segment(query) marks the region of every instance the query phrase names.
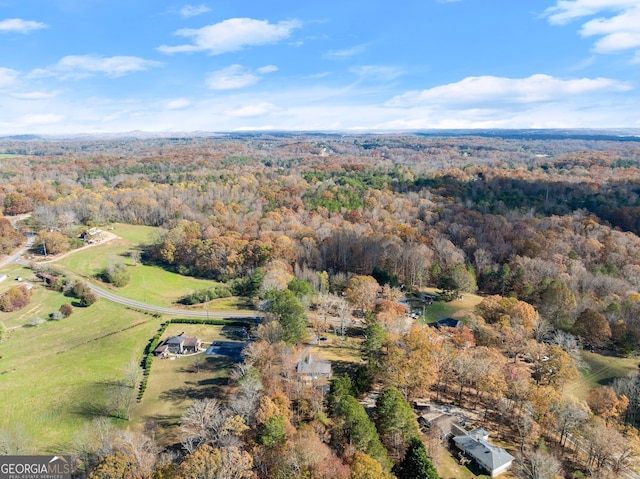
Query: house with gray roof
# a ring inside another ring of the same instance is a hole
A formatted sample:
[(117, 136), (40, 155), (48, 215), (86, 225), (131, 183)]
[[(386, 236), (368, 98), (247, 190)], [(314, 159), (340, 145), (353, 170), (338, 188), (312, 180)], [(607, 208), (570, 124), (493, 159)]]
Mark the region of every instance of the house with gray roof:
[(297, 363), (297, 373), (300, 378), (307, 381), (313, 381), (324, 378), (326, 379), (330, 379), (332, 375), (332, 366), (330, 361), (317, 361), (313, 360), (312, 356), (308, 355), (304, 360)]
[(476, 462), (479, 467), (487, 471), (491, 477), (495, 477), (510, 469), (514, 458), (513, 456), (503, 449), (490, 443), (488, 439), (489, 432), (483, 428), (477, 428), (462, 435), (456, 436), (452, 439), (457, 447), (467, 456)]
[(170, 337), (158, 345), (154, 352), (156, 356), (167, 357), (169, 353), (174, 354), (184, 354), (195, 353), (199, 351), (201, 344), (200, 338), (195, 337), (191, 337), (182, 332), (178, 335)]

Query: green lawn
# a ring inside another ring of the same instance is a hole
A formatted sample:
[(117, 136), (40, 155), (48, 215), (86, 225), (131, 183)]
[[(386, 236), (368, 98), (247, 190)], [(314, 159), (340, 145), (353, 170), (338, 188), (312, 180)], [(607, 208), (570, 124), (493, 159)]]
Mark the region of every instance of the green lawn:
[[(474, 311), (476, 306), (484, 299), (478, 295), (463, 293), (462, 299), (458, 299), (448, 302), (438, 300), (427, 306), (425, 310), (425, 322), (429, 323), (437, 321), (444, 317), (456, 316), (456, 313), (469, 311), (470, 312)], [(424, 291), (430, 294), (437, 294), (437, 290), (433, 288), (428, 288)]]
[(5, 267), (0, 270), (0, 274), (7, 274), (7, 279), (0, 283), (0, 294), (2, 294), (12, 287), (21, 284), (16, 278), (21, 277), (24, 282), (32, 282), (33, 286), (32, 290), (32, 296), (29, 305), (21, 310), (9, 313), (5, 312), (0, 312), (0, 322), (4, 323), (6, 327), (11, 328), (21, 326), (32, 318), (37, 317), (44, 319), (51, 313), (57, 310), (64, 303), (71, 303), (72, 298), (66, 298), (59, 294), (52, 294), (42, 286), (42, 283), (37, 279), (32, 271), (27, 268), (13, 264)]
[(439, 478), (446, 479), (490, 479), (490, 475), (481, 475), (475, 474), (468, 468), (459, 464), (455, 458), (446, 450), (441, 453), (438, 469)]
[(155, 227), (138, 225), (120, 224), (115, 224), (106, 230), (115, 234), (121, 238), (134, 245), (141, 245), (149, 242), (153, 237), (159, 233), (159, 229)]
[[(92, 281), (96, 281), (96, 275), (110, 262), (122, 262), (127, 266), (131, 276), (131, 280), (127, 286), (113, 289), (117, 294), (130, 299), (165, 307), (175, 307), (177, 302), (181, 297), (199, 289), (209, 288), (219, 283), (213, 281), (184, 276), (165, 270), (158, 266), (135, 263), (127, 254), (132, 251), (139, 250), (141, 244), (149, 240), (152, 235), (157, 232), (157, 228), (118, 224), (111, 232), (118, 235), (122, 239), (116, 239), (84, 250), (78, 251), (56, 262), (66, 269)], [(239, 305), (237, 301), (228, 301), (210, 305), (210, 309), (236, 309)]]
[[(32, 299), (28, 306), (17, 312), (0, 314), (0, 320), (11, 330), (7, 341), (0, 343), (0, 431), (24, 428), (34, 453), (55, 453), (66, 452), (76, 433), (104, 409), (106, 392), (113, 383), (123, 378), (123, 368), (131, 361), (140, 362), (145, 347), (159, 328), (163, 319), (132, 310), (102, 299), (88, 308), (75, 307), (71, 316), (59, 321), (48, 321), (36, 328), (23, 326), (33, 317), (45, 319), (65, 303), (75, 303), (74, 299), (44, 288), (29, 269), (13, 264), (0, 269), (7, 277), (0, 285), (0, 294), (17, 284), (17, 276), (34, 283)], [(178, 275), (154, 266), (135, 264), (126, 253), (137, 248), (155, 232), (155, 228), (116, 224), (114, 231), (122, 238), (74, 253), (58, 261), (64, 268), (90, 279), (113, 257), (129, 265), (132, 278), (129, 286), (114, 290), (123, 296), (159, 305), (170, 306), (181, 296), (199, 288), (210, 287), (217, 283)], [(138, 428), (152, 421), (169, 433), (165, 441), (174, 440), (172, 427), (194, 398), (220, 394), (220, 389), (226, 382), (231, 361), (224, 358), (209, 358), (200, 373), (191, 372), (192, 358), (184, 357), (176, 360), (155, 361), (143, 402), (134, 406), (130, 426)], [(169, 327), (166, 334), (174, 334), (185, 331), (208, 342), (223, 338), (224, 328), (219, 326), (189, 325), (176, 324)], [(211, 302), (209, 309), (235, 308), (243, 304), (238, 297)]]
[(595, 388), (606, 385), (610, 385), (616, 378), (626, 376), (638, 370), (638, 358), (624, 358), (602, 355), (592, 352), (582, 351), (583, 360), (589, 365), (589, 369), (581, 371), (579, 379), (567, 385), (566, 391), (573, 394), (580, 399), (586, 400), (590, 391)]
[[(140, 361), (144, 346), (160, 325), (161, 319), (130, 310), (110, 302), (101, 300), (89, 308), (76, 308), (71, 316), (59, 321), (50, 321), (36, 328), (21, 327), (12, 331), (8, 340), (0, 344), (0, 429), (24, 428), (31, 440), (34, 453), (61, 453), (71, 443), (75, 433), (81, 429), (86, 421), (91, 420), (104, 402), (105, 391), (112, 382), (122, 378), (122, 369), (131, 361)], [(69, 301), (59, 293), (43, 290), (49, 297), (43, 303), (50, 305)]]
[[(224, 394), (223, 387), (227, 384), (229, 368), (234, 364), (230, 359), (223, 357), (207, 357), (202, 354), (195, 356), (185, 356), (174, 359), (154, 359), (147, 387), (142, 402), (135, 406), (133, 413), (133, 421), (139, 428), (150, 423), (158, 427), (163, 445), (169, 445), (179, 442), (177, 426), (183, 412), (192, 404), (193, 400), (209, 397), (223, 398)], [(205, 344), (218, 340), (230, 341), (224, 333), (225, 329), (221, 326), (180, 324), (171, 324), (164, 333), (163, 339), (184, 331), (187, 335), (199, 337)], [(192, 364), (198, 356), (205, 359), (205, 363), (197, 373)]]

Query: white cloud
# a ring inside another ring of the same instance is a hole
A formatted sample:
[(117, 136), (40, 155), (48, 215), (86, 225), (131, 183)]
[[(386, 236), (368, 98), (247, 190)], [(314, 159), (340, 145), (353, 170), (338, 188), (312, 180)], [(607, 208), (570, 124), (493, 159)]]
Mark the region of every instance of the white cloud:
[(211, 73), (207, 77), (206, 83), (207, 87), (214, 90), (229, 90), (242, 88), (256, 84), (260, 80), (259, 76), (249, 72), (240, 65), (236, 64)]
[[(165, 97), (160, 100), (142, 97), (113, 98), (84, 96), (78, 91), (60, 91), (52, 100), (28, 101), (15, 98), (13, 89), (0, 97), (0, 131), (15, 133), (37, 133), (122, 132), (136, 130), (167, 132), (254, 130), (265, 127), (282, 130), (364, 130), (446, 128), (594, 128), (618, 127), (640, 128), (637, 106), (640, 102), (640, 90), (627, 90), (627, 85), (606, 79), (601, 83), (561, 83), (559, 93), (551, 95), (551, 101), (518, 101), (524, 93), (512, 86), (507, 88), (502, 97), (499, 90), (484, 103), (472, 100), (458, 101), (452, 91), (439, 100), (411, 102), (407, 96), (395, 105), (381, 104), (379, 87), (365, 88), (355, 82), (345, 86), (309, 85), (305, 82), (283, 85), (278, 89), (254, 89), (218, 91), (213, 95), (200, 95), (187, 106), (187, 96)], [(442, 85), (427, 90), (445, 94), (450, 85)], [(260, 76), (256, 71), (239, 67), (239, 73)], [(606, 85), (610, 83), (610, 88), (596, 89), (597, 84)], [(43, 112), (54, 116), (42, 116)]]
[(356, 74), (362, 78), (386, 81), (392, 80), (402, 75), (403, 71), (399, 68), (386, 66), (365, 65), (361, 66), (357, 66), (350, 68), (351, 72)]
[(274, 65), (266, 65), (257, 69), (257, 72), (264, 74), (271, 73), (277, 71), (278, 71), (278, 67)]
[(326, 57), (334, 59), (342, 59), (349, 58), (362, 53), (366, 50), (366, 45), (358, 45), (353, 47), (344, 49), (336, 50), (332, 50), (326, 53)]
[(59, 76), (63, 78), (83, 78), (98, 73), (104, 74), (109, 77), (119, 77), (136, 72), (143, 71), (163, 64), (159, 62), (132, 56), (124, 56), (102, 57), (95, 55), (71, 55), (63, 57), (57, 64), (45, 69), (37, 69), (32, 71), (30, 76), (36, 77)]
[(417, 104), (477, 104), (501, 102), (522, 103), (533, 103), (554, 100), (561, 100), (568, 96), (577, 95), (599, 91), (623, 91), (632, 89), (629, 85), (612, 79), (604, 78), (585, 78), (565, 80), (542, 74), (537, 74), (526, 78), (514, 79), (491, 76), (468, 77), (458, 82), (439, 86), (420, 91), (411, 91), (393, 98), (388, 102), (386, 106), (399, 107), (411, 107)]
[(15, 118), (9, 123), (0, 123), (1, 126), (5, 127), (27, 129), (22, 131), (29, 131), (28, 129), (39, 126), (58, 124), (65, 120), (65, 116), (51, 113), (49, 114), (31, 114), (25, 115)]
[(280, 109), (271, 103), (267, 102), (258, 102), (260, 103), (247, 105), (238, 108), (232, 109), (228, 109), (224, 111), (225, 114), (234, 117), (248, 118), (264, 116), (276, 112)]
[(210, 55), (219, 55), (225, 53), (238, 51), (246, 47), (270, 44), (276, 43), (289, 37), (294, 29), (302, 27), (298, 20), (282, 21), (274, 25), (265, 20), (259, 20), (248, 18), (231, 18), (218, 23), (206, 26), (199, 29), (183, 29), (176, 31), (175, 35), (193, 39), (193, 43), (171, 46), (163, 45), (157, 48), (161, 52), (170, 54), (175, 53), (185, 53), (205, 51)]
[(30, 21), (16, 18), (14, 19), (7, 19), (0, 21), (0, 33), (20, 33), (25, 34), (30, 32), (34, 30), (43, 29), (49, 26), (45, 24), (40, 22), (34, 21)]
[(164, 107), (169, 110), (176, 110), (185, 108), (191, 105), (191, 101), (187, 99), (181, 98), (177, 99), (171, 100), (165, 103)]
[[(636, 0), (558, 0), (556, 5), (545, 11), (551, 24), (564, 24), (576, 19), (601, 15), (585, 22), (580, 29), (580, 35), (584, 37), (601, 37), (594, 43), (594, 51), (598, 53), (613, 53), (640, 48), (640, 3)], [(640, 55), (640, 50), (635, 52)]]
[(627, 9), (632, 9), (638, 6), (637, 0), (557, 0), (556, 5), (548, 8), (544, 13), (549, 17), (549, 21), (554, 24), (565, 24), (575, 19), (587, 16), (591, 16), (599, 13), (603, 11), (623, 11)]
[[(228, 67), (209, 73), (206, 82), (208, 88), (214, 90), (227, 90), (238, 89), (253, 85), (259, 82), (263, 78), (238, 64), (235, 64)], [(273, 65), (266, 65), (256, 70), (257, 73), (266, 74), (274, 72), (279, 69)]]
[(329, 72), (325, 72), (327, 71), (318, 73), (310, 75), (309, 75), (302, 77), (305, 79), (318, 79), (325, 78), (331, 75), (333, 73)]
[(19, 99), (26, 100), (37, 100), (50, 99), (56, 97), (57, 93), (53, 92), (37, 91), (32, 92), (12, 93), (12, 97)]
[(18, 81), (18, 77), (19, 73), (17, 71), (7, 68), (0, 67), (0, 89), (4, 89), (13, 87), (17, 85)]
[(211, 11), (211, 9), (202, 3), (201, 5), (187, 5), (182, 8), (179, 12), (183, 17), (188, 18), (197, 16)]

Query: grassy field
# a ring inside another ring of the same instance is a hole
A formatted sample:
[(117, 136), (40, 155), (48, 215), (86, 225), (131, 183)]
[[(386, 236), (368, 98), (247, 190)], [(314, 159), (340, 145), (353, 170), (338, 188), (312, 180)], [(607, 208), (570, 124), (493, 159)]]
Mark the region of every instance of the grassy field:
[[(199, 289), (209, 288), (219, 283), (181, 275), (167, 271), (157, 266), (136, 263), (129, 257), (129, 253), (140, 249), (140, 245), (148, 241), (157, 232), (157, 228), (141, 226), (119, 224), (114, 227), (113, 233), (121, 237), (85, 250), (78, 251), (56, 262), (68, 270), (92, 280), (96, 280), (96, 276), (110, 262), (122, 262), (127, 266), (131, 276), (131, 280), (127, 286), (120, 288), (114, 288), (117, 294), (130, 299), (160, 306), (175, 307), (178, 299), (187, 294)], [(237, 299), (228, 299), (210, 304), (210, 309), (236, 309), (244, 304)]]
[(7, 279), (0, 283), (0, 294), (4, 293), (12, 287), (22, 283), (15, 278), (21, 277), (24, 282), (32, 282), (33, 286), (31, 300), (28, 306), (18, 311), (9, 313), (0, 312), (0, 321), (4, 323), (7, 328), (12, 328), (24, 325), (26, 322), (35, 317), (46, 319), (49, 314), (57, 310), (64, 303), (71, 303), (73, 298), (68, 298), (58, 294), (53, 294), (42, 286), (40, 281), (35, 276), (30, 269), (13, 264), (0, 269), (0, 274), (7, 274)]
[[(123, 378), (122, 369), (131, 361), (140, 361), (144, 345), (159, 327), (161, 319), (129, 310), (110, 302), (101, 300), (89, 308), (76, 308), (71, 316), (59, 321), (49, 321), (36, 328), (21, 327), (12, 330), (8, 340), (0, 344), (0, 429), (24, 428), (35, 453), (58, 453), (71, 443), (75, 433), (81, 429), (86, 421), (92, 419), (104, 403), (105, 390), (114, 382)], [(54, 305), (69, 301), (61, 294), (35, 287), (33, 305), (36, 299), (42, 300), (42, 312), (48, 312)], [(8, 319), (9, 324), (22, 320)]]
[[(477, 471), (472, 471), (468, 468), (459, 464), (456, 459), (452, 456), (450, 452), (445, 450), (441, 454), (438, 467), (437, 467), (439, 475), (442, 479), (490, 479), (490, 475), (478, 474)], [(500, 476), (506, 479), (507, 479), (507, 476)]]
[[(148, 341), (156, 333), (163, 319), (127, 309), (110, 301), (100, 300), (89, 308), (75, 307), (72, 316), (58, 321), (48, 321), (37, 327), (24, 327), (34, 317), (45, 319), (65, 303), (74, 303), (74, 299), (45, 288), (28, 269), (12, 263), (0, 271), (8, 276), (0, 285), (0, 294), (18, 283), (17, 277), (33, 283), (31, 303), (25, 308), (14, 313), (0, 313), (0, 320), (11, 330), (8, 340), (0, 344), (0, 430), (23, 428), (35, 453), (58, 453), (66, 450), (77, 432), (104, 410), (107, 391), (113, 383), (122, 379), (124, 367), (131, 361), (139, 362)], [(114, 231), (120, 238), (70, 255), (58, 261), (64, 268), (90, 279), (114, 257), (128, 265), (132, 279), (129, 286), (116, 290), (122, 296), (163, 306), (171, 306), (181, 296), (197, 289), (214, 286), (215, 282), (180, 276), (153, 266), (134, 264), (128, 253), (137, 249), (157, 230), (149, 227), (116, 225)], [(174, 440), (172, 427), (194, 398), (219, 393), (219, 388), (226, 383), (231, 360), (222, 357), (208, 358), (204, 367), (197, 373), (192, 371), (193, 358), (184, 357), (173, 361), (155, 361), (143, 402), (133, 406), (131, 423), (120, 422), (127, 427), (142, 427), (151, 421), (170, 433), (164, 440), (170, 442)], [(224, 327), (197, 325), (171, 325), (165, 334), (176, 334), (182, 331), (201, 337), (205, 343), (226, 338)], [(236, 297), (210, 303), (209, 309), (236, 308), (243, 304)]]
[[(474, 308), (484, 299), (477, 295), (465, 293), (461, 299), (457, 299), (449, 302), (441, 301), (436, 301), (426, 307), (425, 314), (425, 322), (430, 323), (435, 322), (444, 317), (450, 317), (455, 315), (460, 312), (472, 312), (476, 309)], [(429, 289), (424, 291), (430, 294), (437, 294), (437, 289)]]
[[(233, 366), (233, 361), (224, 357), (206, 357), (204, 365), (197, 372), (193, 365), (196, 358), (205, 358), (203, 354), (195, 356), (185, 356), (173, 359), (155, 359), (152, 365), (151, 374), (142, 402), (134, 407), (133, 414), (134, 424), (141, 428), (145, 425), (152, 424), (159, 428), (163, 445), (170, 445), (179, 441), (177, 426), (183, 412), (192, 404), (193, 400), (208, 397), (220, 398), (224, 396), (223, 387), (227, 384), (229, 368)], [(164, 333), (163, 338), (185, 332), (188, 336), (198, 336), (205, 344), (219, 340), (230, 341), (225, 328), (221, 326), (178, 324), (171, 324)]]
[(589, 365), (589, 369), (581, 371), (580, 378), (566, 386), (566, 391), (573, 394), (580, 399), (585, 400), (591, 390), (600, 386), (610, 385), (615, 378), (626, 376), (638, 370), (638, 358), (624, 358), (602, 355), (592, 352), (582, 351), (583, 360)]

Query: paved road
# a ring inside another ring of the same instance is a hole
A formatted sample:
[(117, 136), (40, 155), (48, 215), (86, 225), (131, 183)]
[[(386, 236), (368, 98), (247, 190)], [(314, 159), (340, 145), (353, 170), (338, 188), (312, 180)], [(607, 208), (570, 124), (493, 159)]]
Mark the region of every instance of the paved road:
[(155, 313), (164, 314), (188, 318), (223, 319), (246, 319), (255, 320), (260, 318), (259, 314), (249, 314), (241, 312), (227, 311), (201, 311), (169, 308), (152, 305), (122, 297), (115, 294), (110, 291), (87, 282), (89, 287), (97, 296), (129, 307)]
[(5, 258), (0, 262), (0, 268), (8, 264), (20, 261), (24, 253), (29, 249), (30, 249), (33, 244), (36, 236), (32, 233), (30, 231), (27, 235), (27, 242), (25, 246), (12, 255)]
[[(133, 308), (150, 312), (188, 318), (219, 319), (242, 319), (257, 320), (262, 316), (258, 313), (254, 313), (227, 311), (200, 311), (163, 307), (132, 300), (115, 294), (108, 290), (87, 282), (88, 286), (98, 297)], [(26, 245), (16, 252), (0, 261), (0, 267), (13, 263), (28, 264), (28, 262), (22, 258), (23, 254), (33, 245), (35, 238), (35, 234), (28, 232)]]

